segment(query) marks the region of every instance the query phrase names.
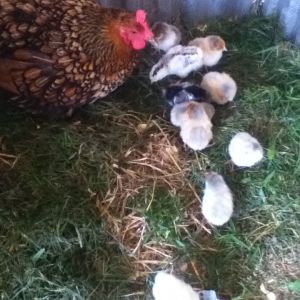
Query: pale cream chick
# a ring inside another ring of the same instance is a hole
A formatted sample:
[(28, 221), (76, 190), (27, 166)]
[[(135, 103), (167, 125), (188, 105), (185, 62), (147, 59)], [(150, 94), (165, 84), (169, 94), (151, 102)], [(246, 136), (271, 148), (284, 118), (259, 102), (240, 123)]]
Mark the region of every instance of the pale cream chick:
[(221, 226), (229, 221), (233, 213), (233, 196), (231, 191), (227, 184), (222, 176), (215, 172), (207, 172), (206, 177), (204, 195), (202, 199), (202, 212), (207, 221), (211, 224), (217, 226)]
[(193, 127), (189, 126), (185, 126), (181, 128), (180, 135), (184, 144), (188, 146), (191, 149), (195, 151), (201, 151), (208, 147), (213, 137), (213, 135), (211, 127), (201, 126), (195, 126)]
[(176, 126), (181, 128), (180, 135), (184, 144), (193, 150), (200, 151), (206, 148), (209, 144), (213, 137), (211, 119), (214, 115), (215, 111), (214, 107), (210, 104), (206, 103), (202, 103), (191, 101), (175, 105), (171, 111), (171, 120), (172, 124)]
[(155, 300), (199, 300), (199, 296), (193, 289), (190, 285), (170, 274), (164, 272), (160, 272), (156, 275), (154, 284), (152, 290), (153, 295)]
[(158, 50), (167, 51), (174, 46), (178, 45), (181, 41), (182, 35), (180, 31), (176, 26), (163, 22), (156, 22), (152, 27), (152, 31), (154, 35), (154, 37), (150, 42), (153, 46), (155, 48)]
[(188, 46), (195, 46), (200, 48), (203, 52), (203, 65), (208, 67), (216, 65), (222, 57), (223, 53), (223, 51), (226, 51), (226, 45), (224, 40), (219, 36), (213, 35), (209, 35), (211, 36), (197, 38), (189, 42)]
[(211, 101), (216, 103), (220, 105), (223, 105), (229, 102), (233, 101), (234, 98), (237, 92), (237, 87), (236, 83), (231, 76), (226, 73), (214, 72), (209, 72), (204, 75), (200, 86), (209, 94)]
[(171, 123), (175, 126), (179, 127), (188, 126), (192, 127), (197, 126), (202, 126), (204, 125), (211, 128), (212, 126), (211, 120), (215, 112), (214, 108), (211, 104), (203, 102), (190, 101), (174, 105), (171, 111), (170, 120), (171, 118)]
[(228, 148), (229, 154), (233, 163), (237, 166), (242, 167), (251, 167), (253, 166), (263, 159), (264, 155), (263, 147), (260, 144), (257, 139), (252, 136), (246, 132), (239, 132), (232, 138), (229, 144)]
[(187, 110), (187, 105), (188, 107), (189, 102), (182, 102), (184, 103), (175, 104), (171, 110), (170, 115), (170, 120), (173, 125), (177, 127), (181, 127), (182, 123), (183, 124)]

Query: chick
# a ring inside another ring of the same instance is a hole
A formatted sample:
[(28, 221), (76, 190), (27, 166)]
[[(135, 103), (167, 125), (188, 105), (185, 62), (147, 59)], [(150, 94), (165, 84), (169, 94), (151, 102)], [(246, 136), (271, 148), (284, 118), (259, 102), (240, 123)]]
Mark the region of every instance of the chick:
[(230, 189), (227, 185), (222, 176), (215, 172), (207, 172), (206, 177), (204, 195), (202, 201), (202, 212), (207, 221), (211, 224), (217, 226), (221, 226), (227, 222), (228, 222), (232, 215), (233, 211), (233, 197), (232, 193)]
[(167, 51), (172, 47), (177, 45), (181, 42), (182, 35), (180, 31), (176, 26), (163, 22), (156, 22), (152, 27), (152, 31), (154, 35), (154, 37), (150, 42), (153, 46), (155, 48), (166, 52)]
[(208, 147), (209, 144), (213, 137), (213, 134), (211, 128), (200, 125), (201, 126), (185, 126), (181, 128), (180, 135), (182, 140), (186, 146), (195, 151), (199, 151), (203, 150)]
[(199, 126), (212, 127), (211, 120), (215, 112), (214, 107), (210, 104), (205, 102), (201, 103), (193, 101), (185, 102), (174, 105), (171, 111), (170, 118), (172, 124), (177, 127), (195, 127)]
[(227, 73), (213, 72), (208, 72), (208, 73), (204, 75), (200, 86), (210, 95), (211, 101), (216, 103), (220, 105), (223, 105), (233, 100), (237, 92), (237, 86), (234, 80)]
[(236, 166), (243, 167), (251, 167), (263, 159), (264, 153), (263, 149), (258, 140), (246, 132), (239, 132), (232, 138), (229, 144), (228, 150), (232, 161)]
[(210, 104), (206, 103), (202, 103), (191, 101), (175, 105), (171, 111), (171, 123), (176, 126), (181, 128), (180, 136), (185, 145), (186, 145), (193, 150), (200, 151), (206, 148), (209, 144), (213, 137), (212, 130), (212, 126), (211, 119), (214, 115), (215, 111), (214, 107)]
[(203, 64), (203, 54), (201, 49), (197, 47), (191, 46), (187, 46), (177, 45), (177, 46), (170, 48), (168, 52), (160, 59), (158, 63), (153, 66), (150, 72), (150, 79), (152, 83), (160, 80), (164, 78), (169, 75), (176, 75), (181, 78), (185, 78), (193, 71), (195, 71), (201, 68)]
[(200, 299), (198, 300), (220, 300), (222, 299), (218, 299), (216, 292), (213, 290), (204, 290), (199, 292)]
[(199, 296), (192, 288), (192, 287), (183, 281), (177, 278), (173, 275), (164, 272), (160, 272), (156, 275), (154, 284), (152, 290), (153, 295), (155, 300), (199, 300)]
[(182, 123), (183, 124), (185, 116), (187, 109), (188, 104), (189, 106), (189, 102), (183, 102), (173, 106), (170, 113), (170, 120), (173, 125), (177, 127), (181, 127)]
[(208, 67), (213, 66), (217, 64), (221, 58), (223, 54), (223, 51), (227, 51), (225, 41), (219, 36), (213, 35), (212, 35), (205, 37), (201, 38), (197, 38), (189, 42), (188, 46), (195, 46), (200, 48), (203, 52), (203, 65)]
[(205, 90), (198, 86), (189, 82), (180, 82), (178, 83), (169, 85), (166, 89), (163, 90), (163, 94), (166, 99), (166, 100), (170, 106), (184, 102), (187, 102), (192, 100), (203, 101), (207, 101), (208, 97), (207, 93)]

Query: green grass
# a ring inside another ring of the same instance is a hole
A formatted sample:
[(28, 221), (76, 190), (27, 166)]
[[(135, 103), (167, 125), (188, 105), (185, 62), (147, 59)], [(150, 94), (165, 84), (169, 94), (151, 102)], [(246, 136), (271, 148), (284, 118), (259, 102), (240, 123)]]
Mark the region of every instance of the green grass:
[[(186, 34), (193, 36), (201, 34), (216, 33), (224, 37), (230, 50), (222, 61), (220, 68), (231, 74), (237, 81), (239, 89), (235, 104), (219, 108), (214, 121), (214, 146), (201, 153), (182, 154), (182, 159), (189, 159), (193, 164), (189, 179), (198, 189), (200, 194), (203, 187), (203, 170), (208, 165), (222, 173), (235, 194), (235, 215), (228, 225), (212, 231), (212, 235), (198, 235), (196, 231), (184, 235), (177, 227), (182, 223), (185, 206), (179, 197), (166, 190), (157, 189), (150, 209), (146, 211), (151, 195), (147, 191), (136, 199), (136, 207), (149, 223), (150, 231), (145, 239), (154, 239), (176, 245), (178, 249), (174, 255), (188, 262), (192, 260), (202, 267), (201, 283), (192, 271), (180, 273), (196, 287), (216, 289), (221, 294), (237, 299), (264, 299), (258, 287), (262, 282), (278, 295), (279, 299), (298, 300), (300, 295), (288, 290), (288, 284), (300, 278), (300, 150), (300, 51), (284, 40), (277, 20), (259, 17), (254, 17), (241, 21), (221, 21), (209, 23), (205, 33), (192, 30)], [(0, 121), (1, 152), (17, 155), (19, 159), (12, 169), (0, 162), (0, 299), (145, 299), (147, 291), (146, 282), (134, 279), (131, 262), (109, 233), (105, 220), (100, 216), (96, 207), (96, 195), (104, 195), (109, 187), (113, 173), (111, 165), (114, 160), (122, 161), (125, 150), (137, 143), (136, 136), (130, 128), (115, 121), (125, 111), (133, 111), (144, 120), (163, 116), (164, 104), (160, 98), (157, 86), (151, 86), (146, 76), (148, 70), (128, 82), (106, 101), (79, 112), (69, 121), (51, 121), (36, 119), (13, 110), (1, 102)], [(266, 158), (261, 164), (250, 169), (232, 171), (227, 163), (228, 157), (226, 149), (231, 135), (240, 130), (246, 130), (258, 137), (266, 151)]]

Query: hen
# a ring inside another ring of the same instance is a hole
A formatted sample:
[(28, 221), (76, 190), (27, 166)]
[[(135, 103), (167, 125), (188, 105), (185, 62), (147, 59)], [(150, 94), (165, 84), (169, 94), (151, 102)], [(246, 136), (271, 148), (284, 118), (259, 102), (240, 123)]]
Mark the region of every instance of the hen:
[(94, 0), (0, 0), (0, 87), (16, 95), (13, 99), (18, 106), (25, 108), (33, 113), (46, 113), (71, 112), (75, 108), (95, 101), (104, 97), (121, 85), (132, 72), (137, 62), (137, 51), (143, 49), (153, 36), (146, 19), (146, 14), (143, 10), (139, 10), (134, 14), (118, 9), (102, 7)]

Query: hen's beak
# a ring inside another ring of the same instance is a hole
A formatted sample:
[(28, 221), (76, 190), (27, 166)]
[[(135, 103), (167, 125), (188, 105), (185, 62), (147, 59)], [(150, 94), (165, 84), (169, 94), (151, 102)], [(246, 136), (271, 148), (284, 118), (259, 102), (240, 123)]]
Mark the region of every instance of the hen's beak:
[(223, 51), (228, 51), (228, 50), (225, 46)]

